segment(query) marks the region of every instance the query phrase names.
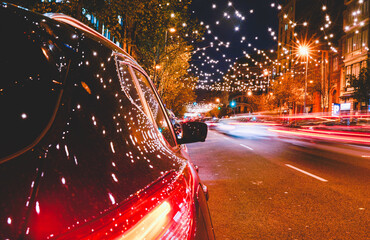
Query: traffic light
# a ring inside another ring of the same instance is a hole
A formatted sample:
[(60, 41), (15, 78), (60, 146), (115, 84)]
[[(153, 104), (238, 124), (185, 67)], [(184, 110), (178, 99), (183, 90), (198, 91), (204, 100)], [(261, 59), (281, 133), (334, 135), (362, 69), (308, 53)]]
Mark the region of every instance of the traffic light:
[(236, 106), (236, 102), (235, 101), (231, 101), (230, 104), (230, 105), (232, 108)]

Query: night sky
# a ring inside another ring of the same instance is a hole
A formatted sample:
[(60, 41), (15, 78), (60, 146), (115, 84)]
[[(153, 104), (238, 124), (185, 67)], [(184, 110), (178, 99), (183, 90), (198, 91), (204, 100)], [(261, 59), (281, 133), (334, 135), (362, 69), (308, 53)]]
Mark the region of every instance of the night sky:
[[(203, 84), (208, 85), (222, 79), (222, 76), (238, 58), (243, 56), (247, 53), (252, 54), (255, 49), (264, 50), (277, 49), (277, 40), (274, 40), (270, 32), (274, 32), (277, 38), (278, 26), (278, 2), (274, 0), (239, 0), (235, 1), (215, 0), (193, 0), (192, 7), (195, 17), (204, 22), (204, 26), (209, 25), (207, 30), (211, 30), (211, 33), (206, 32), (204, 36), (205, 40), (196, 45), (197, 52), (193, 57), (193, 62), (192, 72), (200, 79), (199, 84)], [(225, 47), (228, 41), (230, 47)], [(222, 40), (223, 45), (219, 45)], [(219, 20), (219, 24), (215, 23)], [(245, 36), (245, 40), (241, 39)], [(219, 51), (215, 50), (219, 47)], [(213, 42), (213, 47), (210, 43)]]

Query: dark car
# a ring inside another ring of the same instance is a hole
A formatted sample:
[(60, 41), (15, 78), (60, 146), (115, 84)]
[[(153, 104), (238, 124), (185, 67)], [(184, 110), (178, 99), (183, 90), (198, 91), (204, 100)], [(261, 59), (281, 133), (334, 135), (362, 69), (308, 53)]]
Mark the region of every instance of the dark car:
[(0, 29), (2, 34), (0, 48), (0, 109), (1, 113), (0, 136), (0, 239), (215, 239), (207, 205), (205, 188), (202, 184), (181, 143), (204, 141), (207, 133), (206, 126), (189, 124), (182, 127), (183, 138), (177, 140), (163, 105), (146, 73), (132, 58), (114, 44), (83, 24), (67, 16), (55, 15), (50, 18), (3, 2), (0, 6)]

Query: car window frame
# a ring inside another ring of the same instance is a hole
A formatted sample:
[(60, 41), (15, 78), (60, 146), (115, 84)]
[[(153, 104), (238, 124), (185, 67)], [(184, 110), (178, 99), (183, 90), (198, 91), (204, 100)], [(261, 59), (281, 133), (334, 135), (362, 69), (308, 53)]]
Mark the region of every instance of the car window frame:
[(160, 109), (165, 118), (165, 120), (170, 130), (173, 141), (175, 145), (173, 146), (168, 142), (164, 136), (163, 137), (163, 138), (168, 146), (174, 149), (175, 149), (179, 148), (179, 144), (177, 143), (177, 139), (172, 125), (170, 121), (169, 117), (165, 109), (164, 105), (155, 88), (149, 76), (141, 69), (135, 65), (130, 63), (127, 63), (128, 66), (135, 86), (137, 88), (138, 94), (143, 105), (144, 111), (144, 112), (148, 114), (148, 116), (152, 122), (158, 132), (160, 133), (158, 130), (158, 126), (153, 115), (152, 110), (151, 110), (142, 90), (139, 82), (135, 73), (135, 70), (142, 74), (146, 78), (153, 93), (160, 107)]

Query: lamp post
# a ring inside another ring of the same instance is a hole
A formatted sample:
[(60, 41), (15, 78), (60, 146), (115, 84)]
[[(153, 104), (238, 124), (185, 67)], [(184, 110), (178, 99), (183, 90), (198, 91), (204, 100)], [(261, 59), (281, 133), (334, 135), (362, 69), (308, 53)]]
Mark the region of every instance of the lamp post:
[(263, 73), (266, 77), (267, 75), (268, 80), (267, 87), (267, 91), (265, 92), (268, 92), (269, 88), (270, 81), (269, 70), (268, 69), (264, 69), (264, 73)]
[(304, 113), (307, 113), (306, 107), (307, 95), (307, 84), (308, 66), (309, 50), (308, 46), (304, 45), (300, 45), (298, 48), (299, 54), (301, 57), (306, 57), (306, 65), (305, 80), (304, 97)]
[(157, 71), (162, 67), (159, 65), (155, 65), (154, 76), (154, 83), (157, 88), (160, 87), (156, 85), (158, 85), (157, 82)]
[(165, 36), (164, 51), (166, 55), (166, 48), (167, 40), (168, 30), (171, 34), (172, 33), (176, 32), (176, 29), (172, 27), (173, 28), (169, 28), (167, 31), (166, 29)]
[[(161, 49), (157, 51), (157, 55), (155, 59), (154, 66), (155, 67), (154, 72), (154, 83), (156, 86), (158, 90), (159, 88), (159, 78), (157, 81), (158, 76), (157, 71), (162, 68), (160, 67), (162, 66), (158, 65), (160, 53), (161, 54), (164, 52), (165, 57), (167, 54), (166, 48), (167, 46), (168, 30), (171, 34), (172, 33), (176, 32), (176, 29), (172, 27), (173, 28), (166, 29), (165, 34), (164, 44), (163, 48), (163, 52), (162, 51), (162, 47)], [(158, 47), (159, 49), (159, 44)]]

